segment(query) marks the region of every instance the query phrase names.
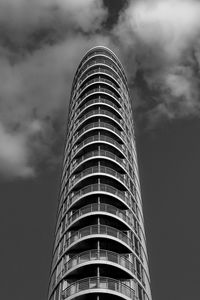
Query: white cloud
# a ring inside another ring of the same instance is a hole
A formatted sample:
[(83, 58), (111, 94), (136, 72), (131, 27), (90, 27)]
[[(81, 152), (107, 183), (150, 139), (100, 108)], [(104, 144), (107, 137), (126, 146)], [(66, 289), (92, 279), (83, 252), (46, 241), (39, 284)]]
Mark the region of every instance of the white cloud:
[(18, 134), (14, 134), (10, 132), (9, 132), (4, 128), (2, 124), (0, 124), (0, 167), (1, 173), (3, 173), (5, 177), (13, 178), (16, 177), (29, 177), (34, 175), (34, 170), (30, 164), (29, 159), (29, 154), (27, 151), (26, 140), (24, 135)]
[(59, 133), (55, 124), (62, 122), (62, 131), (65, 132), (67, 109), (72, 82), (75, 70), (85, 51), (98, 44), (111, 45), (126, 64), (130, 79), (134, 77), (138, 70), (143, 73), (143, 77), (150, 90), (156, 90), (158, 96), (155, 100), (155, 105), (152, 110), (143, 98), (140, 104), (147, 107), (148, 115), (154, 122), (164, 117), (172, 119), (189, 115), (194, 115), (200, 112), (199, 101), (199, 81), (194, 68), (195, 62), (200, 68), (200, 52), (199, 48), (200, 24), (200, 4), (193, 0), (164, 0), (130, 1), (129, 5), (121, 15), (118, 23), (107, 37), (96, 34), (107, 15), (107, 11), (103, 5), (103, 1), (95, 0), (0, 0), (0, 24), (3, 29), (0, 36), (0, 176), (13, 177), (26, 177), (36, 175), (38, 161), (54, 159), (52, 152)]
[(130, 35), (128, 40), (137, 37), (147, 45), (151, 45), (153, 44), (161, 49), (167, 57), (173, 60), (179, 58), (184, 50), (188, 48), (192, 42), (200, 32), (200, 2), (193, 0), (153, 0), (149, 1), (139, 1), (135, 2), (131, 1), (130, 5), (123, 16), (120, 26), (125, 27), (124, 30), (129, 30)]
[(197, 75), (197, 71), (199, 67), (198, 61), (200, 50), (199, 51), (200, 29), (200, 5), (199, 1), (191, 0), (145, 0), (140, 1), (130, 1), (129, 5), (121, 16), (117, 25), (114, 29), (114, 33), (118, 38), (121, 44), (124, 56), (130, 57), (127, 62), (130, 77), (135, 74), (134, 68), (143, 72), (143, 77), (149, 88), (158, 94), (154, 103), (155, 106), (151, 115), (159, 114), (168, 118), (184, 117), (188, 115), (195, 115), (200, 114), (200, 107), (199, 103), (200, 93), (200, 83)]
[[(65, 131), (67, 110), (70, 95), (71, 85), (76, 68), (84, 52), (97, 43), (101, 38), (96, 35), (95, 31), (107, 15), (101, 1), (93, 0), (64, 1), (58, 0), (32, 0), (28, 2), (24, 0), (13, 1), (9, 0), (5, 1), (0, 0), (0, 24), (12, 29), (17, 34), (9, 35), (5, 30), (3, 34), (10, 38), (11, 44), (2, 42), (0, 34), (0, 153), (0, 176), (12, 177), (26, 177), (33, 176), (37, 171), (37, 161), (41, 162), (42, 158), (54, 160), (51, 150), (57, 139), (58, 133), (53, 124), (63, 119), (63, 132)], [(59, 29), (65, 33), (60, 41), (56, 40), (51, 43), (45, 41), (40, 44), (40, 40), (33, 41), (39, 44), (34, 51), (26, 48), (26, 40), (32, 37), (32, 33), (28, 36), (28, 32), (34, 32), (34, 28), (42, 28), (41, 24), (49, 23), (49, 28), (54, 17), (54, 22), (61, 22), (68, 27)], [(24, 27), (26, 32), (24, 37)], [(77, 28), (82, 30), (77, 32)]]
[[(7, 26), (19, 31), (20, 34), (24, 32), (30, 31), (33, 27), (37, 27), (54, 22), (58, 23), (56, 24), (62, 23), (90, 32), (98, 28), (98, 27), (106, 16), (107, 12), (103, 5), (103, 2), (98, 0), (27, 0), (0, 0), (0, 22)], [(23, 26), (28, 26), (27, 28)]]

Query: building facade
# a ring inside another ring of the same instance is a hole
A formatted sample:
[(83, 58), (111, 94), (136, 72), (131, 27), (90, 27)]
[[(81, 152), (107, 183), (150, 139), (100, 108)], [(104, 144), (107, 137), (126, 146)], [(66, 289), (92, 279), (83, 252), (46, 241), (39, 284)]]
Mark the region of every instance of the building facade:
[(87, 52), (80, 63), (75, 75), (72, 87), (71, 98), (68, 121), (68, 128), (64, 158), (60, 203), (59, 203), (49, 290), (49, 300), (71, 299), (84, 300), (95, 299), (99, 300), (114, 299), (124, 299), (151, 300), (150, 282), (142, 206), (135, 141), (132, 111), (125, 72), (119, 60), (113, 52), (107, 48), (98, 46)]

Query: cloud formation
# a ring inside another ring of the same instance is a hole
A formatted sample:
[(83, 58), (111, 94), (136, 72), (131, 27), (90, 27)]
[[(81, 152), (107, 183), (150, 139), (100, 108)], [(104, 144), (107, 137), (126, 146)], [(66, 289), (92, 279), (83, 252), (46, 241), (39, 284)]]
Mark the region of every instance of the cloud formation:
[(200, 115), (200, 104), (199, 97), (200, 85), (198, 76), (200, 68), (200, 2), (193, 0), (151, 0), (129, 1), (123, 10), (119, 12), (119, 17), (116, 23), (109, 27), (109, 31), (104, 27), (109, 17), (108, 11), (102, 0), (0, 0), (0, 177), (13, 178), (20, 177), (24, 178), (35, 176), (43, 164), (50, 165), (54, 164), (59, 155), (56, 148), (59, 140), (63, 140), (66, 123), (67, 107), (69, 102), (71, 86), (75, 69), (83, 55), (90, 47), (100, 44), (110, 46), (119, 56), (127, 69), (131, 91), (137, 96), (134, 102), (139, 115), (148, 120), (148, 124), (154, 126), (161, 120)]
[(75, 71), (74, 66), (77, 66), (84, 51), (97, 43), (100, 38), (96, 32), (108, 13), (100, 0), (80, 0), (76, 1), (70, 0), (28, 0), (19, 0), (15, 1), (9, 0), (0, 0), (0, 23), (4, 29), (0, 34), (0, 151), (0, 175), (9, 178), (34, 176), (37, 171), (37, 165), (43, 163), (43, 159), (52, 164), (55, 157), (52, 152), (54, 146), (58, 139), (58, 127), (65, 126), (59, 120), (66, 120), (63, 111), (67, 113), (67, 107), (73, 75)]
[[(199, 96), (199, 80), (197, 74), (199, 71), (199, 63), (200, 17), (200, 2), (193, 0), (145, 0), (141, 1), (130, 1), (130, 4), (121, 16), (117, 26), (113, 31), (118, 37), (124, 52), (129, 58), (128, 65), (132, 61), (133, 68), (129, 70), (130, 76), (133, 76), (132, 70), (143, 72), (143, 77), (149, 89), (149, 97), (153, 92), (154, 102), (154, 107), (150, 110), (147, 103), (147, 111), (152, 122), (157, 121), (164, 117), (172, 119), (189, 115), (197, 115), (200, 113)], [(143, 105), (142, 100), (139, 104)], [(157, 95), (155, 99), (155, 92)]]
[(94, 0), (78, 0), (74, 1), (70, 0), (15, 0), (0, 0), (0, 20), (1, 24), (4, 24), (7, 28), (11, 28), (21, 34), (29, 32), (34, 28), (39, 28), (42, 26), (46, 26), (54, 22), (59, 24), (59, 22), (70, 26), (69, 30), (76, 28), (80, 29), (86, 32), (97, 29), (103, 20), (106, 14), (106, 10), (103, 6), (102, 1)]

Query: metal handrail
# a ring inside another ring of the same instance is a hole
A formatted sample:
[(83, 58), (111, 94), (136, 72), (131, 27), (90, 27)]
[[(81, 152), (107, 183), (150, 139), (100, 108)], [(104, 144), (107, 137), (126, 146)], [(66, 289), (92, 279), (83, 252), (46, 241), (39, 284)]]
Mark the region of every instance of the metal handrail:
[(93, 150), (95, 151), (88, 152), (81, 156), (80, 158), (76, 159), (75, 158), (75, 163), (71, 164), (73, 165), (72, 172), (80, 163), (89, 158), (97, 156), (102, 156), (110, 158), (114, 160), (124, 167), (127, 171), (127, 165), (126, 167), (125, 159), (122, 159), (118, 157), (118, 156), (113, 153), (109, 151), (101, 150)]
[(83, 85), (78, 91), (76, 94), (75, 98), (78, 98), (81, 93), (89, 86), (94, 83), (106, 83), (113, 87), (119, 94), (120, 95), (121, 95), (121, 91), (117, 86), (116, 84), (115, 84), (110, 80), (103, 78), (99, 76), (99, 78), (95, 78), (90, 80)]
[(72, 188), (76, 183), (77, 182), (84, 177), (90, 175), (90, 174), (99, 173), (103, 173), (111, 175), (116, 178), (118, 179), (125, 184), (128, 184), (128, 179), (127, 175), (123, 175), (119, 173), (113, 169), (108, 167), (102, 166), (94, 166), (83, 170), (83, 171), (72, 176), (71, 181), (69, 188)]
[[(84, 96), (78, 98), (74, 103), (76, 110), (77, 110), (79, 106), (86, 98), (92, 94), (99, 92), (100, 93), (106, 93), (112, 96), (122, 108), (126, 111), (127, 108), (124, 102), (120, 102), (120, 97), (117, 97), (115, 93), (114, 93), (108, 89), (99, 87), (100, 88), (94, 88), (89, 91), (83, 95)], [(70, 111), (72, 111), (71, 117), (71, 119), (74, 113), (75, 113), (75, 109), (74, 108)], [(121, 111), (121, 114), (124, 114), (125, 112)]]
[(117, 74), (121, 77), (120, 70), (121, 72), (121, 68), (117, 68), (116, 64), (115, 66), (115, 61), (111, 62), (109, 61), (109, 57), (103, 58), (105, 57), (101, 58), (98, 58), (94, 56), (90, 58), (91, 60), (90, 62), (86, 62), (88, 63), (83, 67), (79, 68), (78, 73), (77, 73), (79, 78), (81, 78), (82, 74), (89, 68), (94, 65), (101, 64), (105, 64), (105, 65), (110, 67), (115, 70)]
[(114, 279), (106, 277), (88, 277), (90, 278), (85, 278), (77, 281), (73, 283), (65, 289), (62, 293), (62, 299), (66, 299), (71, 296), (85, 290), (92, 289), (103, 289), (106, 293), (106, 290), (109, 290), (114, 291), (119, 293), (123, 296), (125, 296), (131, 299), (131, 300), (135, 300), (138, 299), (135, 294), (135, 290), (134, 290), (129, 286), (128, 285), (123, 283), (119, 280)]
[(91, 226), (87, 226), (73, 233), (72, 234), (65, 242), (64, 246), (64, 250), (65, 250), (75, 242), (81, 240), (79, 239), (89, 236), (101, 234), (99, 235), (105, 235), (114, 237), (123, 242), (127, 245), (132, 249), (135, 250), (135, 247), (132, 241), (126, 234), (119, 230), (113, 227), (105, 225), (89, 225)]
[(124, 105), (124, 102), (120, 103), (119, 99), (121, 98), (119, 97), (117, 97), (115, 93), (114, 93), (108, 89), (100, 87), (98, 88), (96, 88), (92, 89), (86, 93), (84, 93), (84, 96), (80, 97), (79, 98), (76, 102), (77, 107), (78, 106), (80, 102), (88, 96), (96, 92), (101, 92), (106, 93), (114, 97), (118, 103), (122, 106)]
[[(106, 93), (112, 96), (112, 98), (113, 96), (115, 100), (124, 110), (123, 102), (120, 102), (119, 98), (113, 93), (108, 89), (102, 88), (94, 88), (92, 89), (86, 93), (84, 93), (84, 96), (83, 96), (78, 99), (77, 98), (76, 105), (76, 111), (78, 108), (85, 99), (90, 95), (94, 93), (99, 92)], [(75, 113), (75, 110), (72, 110), (72, 116), (74, 111)]]
[(108, 261), (118, 264), (123, 267), (130, 271), (134, 274), (136, 274), (136, 269), (134, 268), (134, 264), (123, 255), (111, 251), (99, 249), (92, 249), (94, 250), (85, 251), (77, 255), (73, 256), (70, 260), (65, 263), (64, 264), (64, 268), (62, 272), (63, 275), (68, 271), (74, 267), (77, 266), (86, 262), (93, 261), (97, 260)]
[(119, 69), (123, 71), (122, 67), (118, 61), (117, 58), (107, 51), (106, 51), (103, 49), (99, 49), (97, 50), (91, 52), (93, 53), (88, 53), (83, 59), (81, 62), (80, 66), (78, 67), (81, 69), (83, 65), (84, 65), (86, 61), (96, 56), (97, 55), (103, 55), (108, 57), (112, 59), (116, 64), (119, 68)]
[(97, 141), (105, 141), (110, 143), (114, 145), (119, 149), (122, 151), (124, 151), (125, 147), (122, 143), (122, 145), (120, 144), (116, 141), (110, 137), (103, 135), (96, 135), (89, 137), (83, 141), (78, 145), (75, 145), (74, 150), (72, 154), (73, 156), (76, 155), (76, 154), (79, 150), (80, 149), (84, 146), (92, 142)]
[(92, 99), (88, 101), (83, 105), (82, 104), (81, 108), (77, 109), (77, 118), (79, 117), (80, 111), (81, 113), (84, 109), (93, 104), (107, 104), (111, 106), (117, 110), (119, 113), (120, 108), (111, 101), (100, 97), (99, 97), (95, 99)]
[(87, 131), (91, 129), (100, 128), (105, 128), (110, 130), (117, 134), (123, 140), (123, 142), (125, 137), (123, 132), (119, 130), (114, 126), (108, 123), (104, 122), (94, 122), (86, 125), (80, 130), (78, 131), (74, 137), (73, 143), (75, 144), (81, 135)]
[[(115, 120), (119, 123), (121, 123), (120, 121), (121, 119), (114, 114), (110, 112), (107, 110), (99, 108), (100, 109), (95, 109), (90, 111), (82, 116), (82, 117), (78, 119), (77, 125), (78, 125), (83, 121), (90, 116), (98, 114), (101, 114), (112, 117)], [(75, 129), (76, 131), (76, 127), (77, 127), (76, 125)]]
[(122, 210), (121, 210), (114, 206), (109, 204), (101, 203), (92, 203), (94, 204), (89, 204), (77, 210), (76, 210), (71, 216), (69, 212), (67, 215), (67, 222), (65, 227), (67, 228), (69, 225), (80, 217), (86, 214), (93, 212), (106, 212), (114, 215), (120, 218), (133, 228), (136, 233), (138, 234), (137, 231), (136, 227), (135, 229), (134, 217), (131, 211), (130, 211), (127, 213), (126, 213)]
[[(100, 103), (98, 104), (104, 103), (109, 105), (116, 109), (118, 111), (120, 111), (120, 115), (123, 119), (126, 124), (127, 124), (127, 120), (128, 116), (127, 116), (125, 111), (121, 110), (123, 109), (119, 107), (111, 101), (98, 97), (99, 98), (88, 100), (80, 109), (76, 108), (77, 112), (76, 116), (75, 116), (74, 120), (71, 124), (71, 127), (75, 121), (76, 121), (80, 114), (84, 109), (85, 108), (94, 103)], [(77, 101), (77, 106), (78, 106), (82, 103), (87, 96), (93, 93), (100, 91), (105, 92), (113, 96), (120, 106), (123, 107), (123, 105), (124, 104), (120, 103), (119, 99), (117, 99), (116, 95), (112, 94), (112, 92), (106, 89), (98, 88), (100, 89), (93, 89), (89, 92), (83, 95), (86, 95), (86, 97), (85, 96)], [(119, 123), (119, 118), (115, 116), (117, 118)]]
[(94, 74), (105, 74), (110, 76), (115, 79), (114, 80), (118, 82), (119, 85), (120, 83), (119, 76), (118, 76), (112, 71), (106, 69), (106, 68), (100, 67), (98, 67), (88, 72), (83, 76), (82, 75), (79, 81), (79, 86), (81, 85), (83, 81), (84, 81), (89, 77)]
[(109, 185), (105, 184), (93, 184), (91, 185), (85, 186), (85, 187), (75, 192), (73, 190), (69, 195), (69, 197), (67, 201), (67, 205), (66, 209), (68, 209), (73, 203), (86, 194), (93, 192), (106, 192), (116, 196), (123, 200), (128, 206), (129, 207), (135, 211), (132, 198), (127, 192), (119, 190)]

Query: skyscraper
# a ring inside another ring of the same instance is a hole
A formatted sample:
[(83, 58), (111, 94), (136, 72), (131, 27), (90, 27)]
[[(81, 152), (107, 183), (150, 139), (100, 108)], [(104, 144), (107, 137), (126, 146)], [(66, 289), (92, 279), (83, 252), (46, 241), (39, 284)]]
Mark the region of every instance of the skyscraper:
[(135, 141), (132, 111), (125, 72), (119, 60), (113, 52), (107, 48), (100, 46), (90, 49), (83, 58), (76, 72), (72, 87), (70, 107), (68, 121), (68, 128), (64, 158), (60, 201), (58, 210), (56, 230), (49, 290), (49, 300), (72, 299), (83, 300), (98, 299), (124, 299), (151, 300), (150, 282), (142, 206)]

